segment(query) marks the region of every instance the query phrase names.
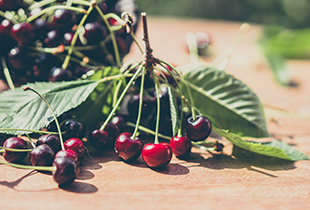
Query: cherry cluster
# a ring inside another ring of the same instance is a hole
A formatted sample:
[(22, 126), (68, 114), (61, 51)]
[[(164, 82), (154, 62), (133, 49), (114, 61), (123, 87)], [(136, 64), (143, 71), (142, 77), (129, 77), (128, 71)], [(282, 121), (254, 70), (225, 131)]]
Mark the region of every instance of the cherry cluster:
[[(117, 64), (117, 57), (120, 59), (128, 53), (133, 39), (126, 29), (126, 21), (122, 21), (121, 16), (124, 12), (130, 15), (131, 21), (131, 28), (134, 33), (136, 29), (139, 16), (138, 8), (133, 0), (113, 0), (97, 1), (96, 5), (107, 18), (103, 19), (98, 10), (94, 8), (89, 12), (89, 8), (94, 6), (90, 1), (74, 1), (69, 5), (69, 1), (57, 0), (53, 1), (49, 0), (37, 1), (9, 0), (2, 0), (0, 4), (0, 52), (2, 68), (0, 75), (0, 80), (5, 78), (3, 70), (8, 68), (15, 85), (36, 81), (53, 81), (73, 80), (79, 78), (95, 67), (102, 66), (109, 66)], [(70, 59), (66, 62), (66, 56), (70, 53)], [(113, 39), (110, 33), (114, 34), (115, 46), (113, 43)], [(116, 44), (118, 52), (114, 52)], [(81, 22), (83, 23), (81, 27), (78, 27)], [(72, 44), (74, 49), (69, 49)]]

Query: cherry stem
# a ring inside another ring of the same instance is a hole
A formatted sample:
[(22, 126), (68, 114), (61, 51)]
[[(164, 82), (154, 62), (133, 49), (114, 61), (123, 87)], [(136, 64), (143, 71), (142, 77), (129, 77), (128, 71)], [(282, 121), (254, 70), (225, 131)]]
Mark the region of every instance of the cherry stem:
[(6, 13), (0, 10), (0, 16), (1, 16), (9, 20), (14, 24), (17, 24), (18, 22), (19, 21), (15, 20), (13, 16), (11, 14), (10, 16), (12, 17), (8, 17), (8, 15), (6, 15)]
[[(103, 124), (100, 128), (100, 129), (98, 130), (103, 131), (106, 126), (114, 114), (119, 105), (127, 92), (127, 91), (135, 79), (136, 79), (140, 72), (143, 66), (141, 65), (140, 67), (131, 78), (130, 80), (124, 89), (118, 100), (115, 105), (111, 111), (109, 115)], [(105, 79), (104, 77), (102, 80)], [(123, 74), (122, 76), (124, 76)]]
[(97, 4), (96, 5), (96, 9), (101, 17), (105, 23), (105, 24), (107, 27), (110, 33), (113, 46), (115, 55), (115, 59), (117, 64), (117, 66), (121, 67), (121, 64), (120, 57), (117, 44), (116, 39), (114, 33), (114, 31), (112, 30), (110, 25), (108, 21), (107, 20), (107, 19)]
[(58, 9), (65, 9), (75, 11), (81, 13), (86, 13), (86, 10), (84, 9), (79, 8), (70, 6), (70, 7), (62, 5), (54, 5), (56, 6), (52, 6), (44, 9), (42, 11), (35, 15), (31, 16), (28, 18), (27, 18), (26, 22), (30, 23), (31, 22), (42, 15), (48, 12)]
[(2, 164), (5, 164), (16, 168), (23, 169), (37, 170), (40, 171), (48, 171), (52, 172), (56, 171), (56, 166), (36, 166), (24, 165), (12, 163), (6, 162), (2, 160), (0, 160), (1, 165)]
[(35, 90), (31, 88), (28, 86), (27, 86), (22, 89), (25, 91), (30, 90), (37, 94), (47, 105), (51, 111), (54, 117), (55, 123), (57, 127), (58, 131), (58, 133), (60, 140), (62, 150), (65, 150), (64, 144), (61, 131), (59, 123), (57, 118), (53, 110), (50, 105), (44, 97), (39, 93)]
[(7, 82), (10, 89), (14, 90), (15, 88), (14, 84), (11, 77), (10, 73), (5, 61), (4, 57), (1, 57), (1, 62), (3, 67), (3, 71)]
[(191, 108), (192, 118), (193, 116), (193, 121), (197, 120), (196, 119), (195, 108), (194, 103), (191, 92), (189, 88), (188, 84), (185, 80), (183, 76), (174, 68), (175, 67), (166, 62), (162, 60), (159, 60), (160, 63), (163, 63), (173, 69), (179, 76), (181, 80), (185, 85), (189, 96), (189, 100)]
[(136, 37), (132, 31), (131, 30), (130, 34), (134, 41), (137, 46), (138, 46), (139, 50), (143, 56), (143, 54), (144, 53), (141, 47), (136, 38)]
[[(155, 135), (155, 131), (154, 131), (143, 126), (140, 125), (138, 126), (139, 130), (143, 131), (147, 133), (149, 133), (153, 135)], [(158, 137), (160, 137), (164, 139), (170, 140), (172, 137), (171, 137), (158, 133)], [(132, 127), (136, 127), (136, 124), (129, 122), (127, 122), (126, 125)]]
[(96, 4), (96, 2), (92, 1), (91, 4), (88, 9), (86, 13), (83, 17), (79, 23), (79, 25), (77, 27), (71, 42), (70, 49), (69, 47), (68, 53), (62, 65), (62, 68), (65, 69), (66, 69), (69, 63), (72, 52), (73, 52), (74, 46), (76, 42), (78, 35), (80, 29), (83, 25), (90, 13), (93, 9)]
[(57, 135), (59, 133), (57, 132), (41, 131), (32, 130), (28, 129), (24, 129), (10, 128), (0, 128), (0, 131), (23, 131), (32, 133), (47, 134)]
[(43, 0), (45, 1), (41, 1), (33, 4), (28, 8), (30, 11), (36, 8), (40, 8), (43, 7), (48, 4), (55, 2), (57, 0)]
[(157, 144), (159, 143), (158, 134), (159, 129), (160, 115), (160, 104), (159, 91), (159, 87), (158, 80), (156, 78), (154, 70), (153, 72), (153, 76), (155, 84), (156, 97), (157, 105), (157, 116), (156, 123), (155, 134), (155, 138), (154, 143)]
[(142, 67), (142, 73), (141, 78), (140, 91), (139, 106), (137, 119), (136, 122), (136, 126), (134, 131), (131, 137), (131, 139), (133, 139), (134, 140), (137, 134), (139, 125), (140, 123), (142, 111), (143, 99), (144, 86), (145, 74), (146, 68), (144, 67)]
[(28, 134), (26, 134), (28, 139), (29, 140), (32, 147), (35, 148), (36, 147), (34, 143)]
[(7, 151), (16, 152), (30, 152), (33, 150), (31, 149), (16, 149), (8, 148), (0, 146), (0, 149), (3, 149)]

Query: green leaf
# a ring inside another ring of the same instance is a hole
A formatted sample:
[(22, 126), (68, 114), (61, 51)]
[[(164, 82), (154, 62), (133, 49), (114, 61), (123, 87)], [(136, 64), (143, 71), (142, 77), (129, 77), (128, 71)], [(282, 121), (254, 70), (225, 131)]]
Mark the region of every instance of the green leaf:
[[(286, 160), (293, 161), (306, 160), (310, 158), (309, 156), (301, 152), (287, 144), (283, 142), (275, 140), (271, 142), (263, 143), (245, 141), (241, 137), (237, 135), (221, 129), (214, 127), (213, 126), (213, 130), (220, 135), (238, 147), (251, 152), (258, 154)], [(247, 155), (248, 158), (252, 155)]]
[[(10, 128), (38, 130), (47, 126), (50, 122), (54, 120), (52, 113), (43, 100), (32, 91), (23, 91), (22, 86), (13, 90), (4, 91), (0, 95), (0, 128)], [(48, 102), (57, 116), (60, 116), (61, 114), (78, 106), (85, 101), (93, 90), (94, 90), (98, 83), (97, 81), (87, 80), (80, 80), (82, 81), (58, 82), (53, 83), (47, 82), (28, 83), (27, 86), (28, 86), (34, 89), (42, 95)], [(6, 131), (6, 133), (15, 134), (23, 134), (28, 132), (16, 131)]]
[(175, 136), (177, 134), (178, 130), (181, 126), (181, 124), (180, 120), (178, 116), (177, 106), (176, 99), (171, 89), (171, 87), (167, 87), (168, 91), (169, 98), (170, 110), (171, 119), (172, 125), (173, 136)]
[[(219, 128), (226, 129), (241, 136), (264, 137), (269, 136), (267, 128), (262, 104), (256, 94), (246, 85), (241, 81), (228, 74), (213, 67), (208, 66), (205, 64), (198, 64), (194, 65), (186, 65), (177, 68), (183, 73), (186, 73), (184, 77), (190, 89), (194, 102), (195, 107), (205, 116), (209, 118), (212, 124)], [(188, 99), (187, 90), (184, 84), (182, 84), (182, 91)]]

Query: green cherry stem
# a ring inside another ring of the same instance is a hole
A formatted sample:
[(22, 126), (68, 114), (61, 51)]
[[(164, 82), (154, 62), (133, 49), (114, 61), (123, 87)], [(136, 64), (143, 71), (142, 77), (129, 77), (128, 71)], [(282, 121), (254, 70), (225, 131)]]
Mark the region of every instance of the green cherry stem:
[(5, 164), (16, 168), (23, 169), (28, 169), (32, 170), (45, 171), (53, 172), (56, 171), (56, 166), (36, 166), (24, 165), (12, 163), (6, 162), (2, 160), (0, 160), (1, 165), (2, 164)]
[(44, 0), (33, 4), (28, 8), (30, 11), (36, 8), (40, 8), (45, 6), (46, 5), (57, 1), (55, 0)]
[(131, 137), (131, 139), (135, 139), (136, 135), (137, 135), (138, 129), (140, 123), (142, 111), (143, 98), (144, 84), (146, 69), (143, 65), (142, 70), (141, 80), (140, 89), (140, 94), (139, 105), (138, 114), (137, 118), (136, 125), (135, 129)]
[(26, 134), (27, 137), (32, 147), (35, 148), (36, 147), (34, 143), (28, 134)]
[(117, 44), (116, 39), (114, 33), (114, 31), (112, 30), (110, 25), (109, 22), (108, 22), (106, 17), (101, 10), (97, 4), (96, 3), (96, 7), (95, 7), (101, 17), (102, 18), (110, 33), (113, 46), (115, 54), (115, 58), (117, 66), (121, 67), (121, 64), (120, 57)]
[(10, 73), (5, 61), (4, 57), (1, 57), (1, 62), (3, 67), (3, 71), (7, 82), (10, 89), (14, 90), (15, 88), (14, 84), (11, 77)]
[[(143, 131), (147, 133), (149, 133), (155, 136), (155, 131), (154, 131), (143, 126), (140, 125), (138, 126), (139, 130)], [(171, 137), (158, 133), (158, 137), (160, 137), (164, 139), (170, 140), (171, 138)], [(127, 122), (126, 125), (132, 127), (136, 127), (136, 124), (129, 122)]]
[(74, 46), (76, 42), (78, 35), (80, 29), (83, 25), (90, 13), (96, 5), (97, 5), (95, 1), (92, 1), (90, 6), (89, 7), (87, 11), (79, 23), (79, 25), (77, 27), (71, 42), (70, 48), (68, 49), (68, 53), (62, 65), (62, 68), (65, 69), (66, 69), (69, 63), (72, 52), (73, 52)]
[(57, 135), (59, 133), (57, 132), (41, 131), (26, 129), (9, 128), (8, 128), (1, 128), (0, 131), (23, 131), (32, 133), (47, 134)]
[(8, 148), (0, 146), (0, 150), (1, 149), (12, 152), (30, 152), (33, 150), (31, 149), (16, 149)]
[(31, 16), (27, 18), (26, 22), (30, 23), (31, 22), (42, 15), (48, 12), (58, 9), (65, 9), (75, 11), (80, 13), (84, 13), (88, 12), (84, 9), (70, 6), (70, 7), (63, 5), (54, 5), (56, 6), (52, 6), (44, 9), (42, 11), (35, 15)]
[[(142, 64), (140, 67), (131, 78), (130, 80), (124, 89), (118, 100), (115, 105), (111, 111), (109, 115), (103, 124), (100, 128), (99, 130), (103, 131), (106, 126), (114, 114), (119, 105), (127, 92), (127, 91), (135, 79), (136, 79), (143, 67)], [(124, 76), (123, 74), (122, 76)]]
[(65, 150), (64, 143), (62, 136), (62, 135), (59, 123), (57, 118), (53, 110), (50, 105), (44, 97), (39, 93), (35, 90), (31, 88), (28, 86), (27, 86), (22, 89), (25, 91), (30, 90), (37, 94), (47, 105), (51, 111), (54, 117), (56, 126), (57, 126), (59, 138), (60, 140), (62, 150)]
[(185, 85), (189, 96), (189, 101), (191, 105), (191, 109), (193, 120), (194, 122), (196, 119), (195, 108), (194, 103), (191, 92), (189, 88), (188, 84), (180, 73), (170, 64), (162, 60), (159, 60), (160, 63), (163, 63), (171, 68), (177, 73), (181, 80)]
[(156, 123), (155, 134), (155, 138), (154, 143), (157, 144), (159, 143), (158, 134), (159, 127), (160, 115), (160, 104), (159, 91), (159, 87), (158, 80), (156, 78), (154, 70), (152, 73), (153, 75), (155, 86), (156, 95), (157, 107), (157, 116)]

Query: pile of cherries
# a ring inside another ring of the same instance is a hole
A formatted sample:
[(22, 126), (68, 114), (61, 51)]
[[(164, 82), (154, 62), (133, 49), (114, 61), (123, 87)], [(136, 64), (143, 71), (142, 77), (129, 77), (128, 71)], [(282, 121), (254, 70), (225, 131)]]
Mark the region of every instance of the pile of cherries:
[[(0, 79), (5, 79), (3, 69), (7, 67), (13, 80), (15, 85), (36, 81), (54, 81), (73, 80), (79, 78), (94, 67), (115, 65), (116, 59), (113, 45), (108, 27), (105, 22), (96, 9), (91, 11), (81, 28), (78, 32), (78, 36), (74, 44), (75, 48), (68, 63), (64, 65), (64, 60), (72, 41), (78, 25), (91, 4), (89, 1), (72, 1), (71, 8), (65, 7), (69, 1), (59, 0), (26, 1), (20, 0), (2, 0), (0, 3), (1, 16), (0, 17), (0, 55), (2, 59), (0, 71)], [(126, 24), (121, 23), (119, 17), (125, 12), (131, 16), (132, 20), (132, 30), (136, 30), (139, 17), (138, 7), (133, 0), (107, 0), (96, 2), (103, 14), (111, 14), (107, 20), (110, 27), (114, 28), (115, 39), (117, 44), (120, 59), (128, 53), (133, 40), (131, 36), (126, 30)]]

